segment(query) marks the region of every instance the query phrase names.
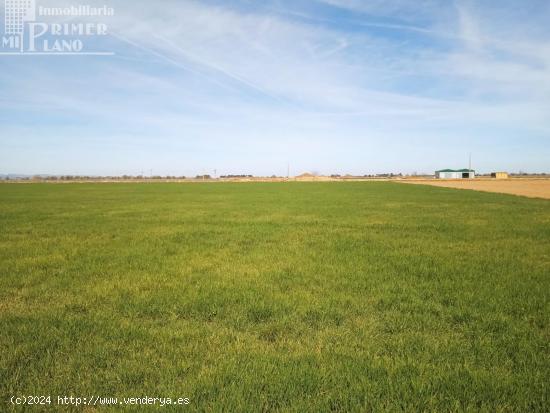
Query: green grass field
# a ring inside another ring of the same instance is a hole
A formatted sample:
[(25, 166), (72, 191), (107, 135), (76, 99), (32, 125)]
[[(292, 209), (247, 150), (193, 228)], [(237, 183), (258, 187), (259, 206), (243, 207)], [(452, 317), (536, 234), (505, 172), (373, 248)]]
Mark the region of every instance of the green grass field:
[[(271, 411), (310, 412), (428, 411), (545, 412), (550, 411), (550, 201), (414, 185), (357, 182), (353, 183), (132, 184), (0, 184), (0, 411), (175, 411), (248, 412)], [(190, 405), (158, 409), (121, 405), (109, 407), (11, 406), (7, 400), (13, 395), (59, 395), (115, 397), (189, 397)]]

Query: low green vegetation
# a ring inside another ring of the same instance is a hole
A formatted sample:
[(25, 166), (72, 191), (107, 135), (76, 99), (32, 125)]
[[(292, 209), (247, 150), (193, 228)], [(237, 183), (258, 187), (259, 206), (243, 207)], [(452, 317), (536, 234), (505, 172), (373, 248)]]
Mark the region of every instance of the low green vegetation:
[(189, 397), (189, 406), (165, 407), (159, 411), (257, 412), (262, 411), (313, 412), (426, 411), (549, 412), (550, 352), (550, 201), (513, 196), (394, 183), (347, 183), (127, 184), (0, 184), (0, 411), (148, 411), (142, 406), (13, 406), (8, 402), (11, 395), (130, 397)]

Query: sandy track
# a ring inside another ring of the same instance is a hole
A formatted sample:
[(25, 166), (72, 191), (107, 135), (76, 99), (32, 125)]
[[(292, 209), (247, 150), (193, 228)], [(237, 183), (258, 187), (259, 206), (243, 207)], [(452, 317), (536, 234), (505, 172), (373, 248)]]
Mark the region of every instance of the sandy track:
[(466, 189), (490, 192), (504, 193), (529, 197), (550, 199), (550, 179), (520, 179), (522, 178), (501, 180), (477, 178), (474, 180), (420, 180), (398, 181), (411, 184), (420, 184), (461, 189)]

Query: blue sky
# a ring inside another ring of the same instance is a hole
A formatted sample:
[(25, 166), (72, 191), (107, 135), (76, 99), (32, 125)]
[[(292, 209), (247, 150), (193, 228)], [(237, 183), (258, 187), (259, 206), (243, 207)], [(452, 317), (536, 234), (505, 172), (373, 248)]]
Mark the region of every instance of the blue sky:
[(289, 162), (293, 174), (305, 172), (362, 174), (388, 172), (432, 172), (436, 169), (467, 167), (468, 153), (473, 153), (473, 166), (482, 173), (494, 170), (550, 172), (550, 2), (543, 0), (470, 1), (466, 0), (384, 0), (150, 1), (92, 1), (82, 2), (37, 0), (38, 5), (106, 4), (115, 8), (115, 17), (102, 18), (113, 35), (94, 46), (115, 52), (115, 56), (0, 56), (0, 173), (88, 174), (93, 175), (149, 173), (192, 176), (199, 173), (284, 175)]

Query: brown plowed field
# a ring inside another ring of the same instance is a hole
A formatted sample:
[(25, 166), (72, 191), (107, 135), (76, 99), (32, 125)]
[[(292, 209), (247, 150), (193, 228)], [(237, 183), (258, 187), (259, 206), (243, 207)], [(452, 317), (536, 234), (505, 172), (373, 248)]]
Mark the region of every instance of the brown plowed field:
[(518, 195), (529, 197), (550, 199), (550, 179), (524, 179), (520, 178), (501, 180), (477, 178), (473, 180), (404, 180), (400, 182), (429, 185), (444, 187), (502, 193)]

